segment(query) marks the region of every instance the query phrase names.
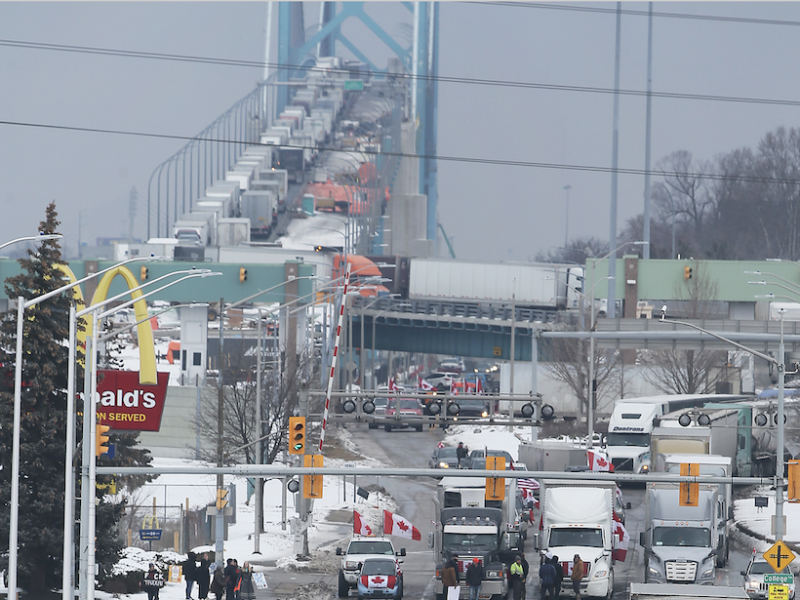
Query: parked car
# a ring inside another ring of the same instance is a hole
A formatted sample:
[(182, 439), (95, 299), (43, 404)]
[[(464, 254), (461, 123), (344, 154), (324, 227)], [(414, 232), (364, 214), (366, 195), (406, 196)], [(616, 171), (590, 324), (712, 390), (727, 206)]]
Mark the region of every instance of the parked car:
[(457, 447), (449, 446), (434, 449), (427, 467), (437, 469), (458, 469)]
[[(741, 572), (743, 579), (743, 587), (745, 591), (750, 598), (763, 600), (769, 597), (769, 585), (764, 582), (764, 575), (776, 573), (771, 566), (761, 554), (754, 551), (747, 568)], [(789, 585), (789, 596), (790, 600), (794, 600), (795, 596), (795, 580), (794, 575), (787, 566), (780, 572), (791, 575), (792, 581)]]
[[(484, 467), (480, 467), (485, 469), (485, 458), (488, 451), (488, 456), (502, 456), (505, 458), (506, 462), (505, 466), (506, 470), (512, 470), (514, 467), (514, 460), (508, 452), (504, 451), (489, 449), (488, 450), (482, 449), (477, 449), (471, 451), (467, 457), (462, 461), (470, 461), (473, 459), (484, 459)], [(476, 468), (474, 467), (461, 467), (464, 468)]]
[(403, 575), (398, 561), (390, 557), (385, 558), (372, 557), (364, 559), (358, 580), (357, 592), (359, 600), (374, 599), (387, 599), (400, 600), (403, 596)]
[[(415, 399), (402, 398), (398, 399), (390, 398), (388, 401), (386, 411), (386, 417), (391, 418), (397, 415), (401, 417), (423, 417), (423, 407), (419, 400)], [(423, 429), (423, 425), (421, 421), (413, 424), (407, 421), (402, 421), (399, 420), (385, 423), (385, 431), (390, 432), (392, 429), (414, 427), (420, 433)]]
[(456, 378), (452, 372), (434, 372), (422, 378), (440, 391), (450, 390), (453, 383)]

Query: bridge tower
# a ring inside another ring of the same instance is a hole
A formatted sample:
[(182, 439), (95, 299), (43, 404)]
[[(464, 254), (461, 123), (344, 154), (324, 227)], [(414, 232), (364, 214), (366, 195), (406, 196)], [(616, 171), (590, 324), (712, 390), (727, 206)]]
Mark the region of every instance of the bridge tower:
[(435, 157), (437, 144), (438, 56), (439, 4), (435, 2), (402, 2), (403, 6), (413, 14), (413, 40), (410, 48), (405, 47), (376, 22), (364, 9), (364, 2), (323, 2), (320, 13), (320, 29), (306, 40), (302, 3), (280, 1), (278, 9), (278, 62), (283, 68), (278, 69), (278, 91), (275, 106), (276, 114), (280, 113), (289, 101), (289, 82), (292, 77), (301, 76), (303, 67), (311, 66), (316, 56), (334, 56), (338, 43), (351, 52), (356, 58), (369, 66), (371, 73), (378, 76), (387, 72), (387, 68), (378, 68), (356, 44), (341, 32), (341, 24), (348, 19), (358, 19), (384, 43), (397, 57), (411, 78), (409, 119), (416, 124), (415, 153), (427, 157), (419, 161), (419, 193), (427, 196), (427, 213), (426, 234), (428, 240), (435, 240), (437, 229), (437, 170)]

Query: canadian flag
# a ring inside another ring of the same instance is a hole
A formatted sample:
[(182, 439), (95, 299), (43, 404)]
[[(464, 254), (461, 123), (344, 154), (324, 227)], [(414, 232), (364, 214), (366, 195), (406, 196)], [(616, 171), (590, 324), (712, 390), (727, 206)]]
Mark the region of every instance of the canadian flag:
[(445, 446), (444, 442), (443, 441), (439, 441), (437, 444), (437, 448), (444, 448)]
[(482, 382), (480, 378), (476, 378), (476, 380), (475, 393), (478, 395), (483, 394), (483, 389)]
[(397, 392), (400, 390), (397, 386), (394, 378), (390, 378), (388, 384), (388, 391), (391, 392)]
[(431, 391), (435, 389), (435, 387), (431, 384), (425, 380), (420, 377), (422, 376), (418, 376), (418, 389), (419, 389), (423, 391)]
[(606, 454), (592, 450), (587, 450), (588, 465), (591, 471), (596, 471), (613, 472), (613, 466)]
[(362, 515), (356, 511), (354, 511), (353, 515), (354, 534), (371, 536), (373, 533), (372, 528), (367, 524)]
[(418, 541), (422, 540), (420, 531), (401, 516), (384, 510), (384, 534)]
[(619, 520), (615, 512), (614, 514), (615, 519), (613, 525), (613, 540), (612, 559), (616, 561), (625, 562), (627, 551), (630, 541), (630, 537), (624, 526)]

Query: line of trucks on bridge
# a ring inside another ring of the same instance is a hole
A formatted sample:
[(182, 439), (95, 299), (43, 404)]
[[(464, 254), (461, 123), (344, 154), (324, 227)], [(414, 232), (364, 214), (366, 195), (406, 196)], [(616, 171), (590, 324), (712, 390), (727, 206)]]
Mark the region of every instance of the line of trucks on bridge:
[[(775, 397), (762, 397), (725, 395), (669, 396), (618, 400), (603, 445), (617, 472), (652, 473), (645, 490), (645, 525), (637, 540), (644, 553), (644, 584), (631, 584), (631, 598), (686, 597), (747, 597), (741, 588), (710, 589), (716, 579), (716, 569), (727, 565), (733, 519), (732, 484), (699, 484), (696, 506), (681, 506), (677, 484), (658, 481), (658, 473), (680, 474), (681, 464), (698, 464), (699, 474), (723, 477), (775, 474)], [(540, 530), (532, 536), (541, 561), (548, 554), (557, 555), (566, 575), (571, 572), (573, 558), (577, 553), (587, 566), (580, 585), (581, 595), (610, 599), (614, 591), (616, 553), (619, 543), (615, 520), (625, 522), (625, 511), (612, 473), (598, 478), (579, 480), (541, 480), (538, 494), (540, 517), (536, 519), (532, 505), (524, 500), (516, 479), (505, 478), (505, 498), (500, 502), (486, 501), (484, 479), (445, 477), (438, 484), (435, 502), (437, 520), (428, 540), (437, 566), (434, 587), (438, 600), (445, 597), (440, 575), (445, 562), (455, 556), (462, 575), (471, 560), (478, 558), (487, 571), (480, 595), (481, 600), (502, 600), (509, 592), (508, 567), (522, 550), (529, 527)], [(532, 471), (588, 471), (586, 447), (569, 442), (520, 440), (519, 461)], [(786, 400), (787, 421), (799, 417), (795, 397)], [(565, 585), (560, 592), (571, 597), (575, 594)], [(461, 599), (468, 594), (462, 579)], [(340, 586), (340, 597), (348, 592)]]

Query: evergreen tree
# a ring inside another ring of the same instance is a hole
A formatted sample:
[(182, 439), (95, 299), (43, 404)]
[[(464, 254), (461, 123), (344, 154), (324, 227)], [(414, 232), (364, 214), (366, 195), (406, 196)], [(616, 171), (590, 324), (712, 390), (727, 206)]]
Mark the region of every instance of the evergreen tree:
[[(35, 597), (60, 586), (62, 573), (66, 407), (68, 365), (69, 295), (61, 294), (26, 310), (23, 334), (23, 378), (20, 438), (20, 465), (18, 585)], [(14, 373), (16, 338), (16, 309), (3, 313), (0, 325), (0, 346), (2, 354), (2, 372), (0, 376), (0, 420), (5, 426), (0, 429), (0, 500), (6, 508), (10, 502), (14, 391)], [(42, 241), (20, 261), (22, 274), (6, 279), (5, 289), (9, 298), (33, 299), (63, 286), (63, 275), (55, 266), (62, 263), (58, 240)], [(101, 500), (97, 513), (97, 553), (96, 557), (102, 577), (118, 559), (121, 547), (115, 528), (125, 506)], [(54, 202), (46, 209), (46, 220), (40, 223), (39, 230), (42, 234), (55, 232), (59, 224)], [(7, 534), (0, 537), (0, 567), (6, 568), (8, 563)], [(0, 512), (0, 532), (9, 532), (9, 510)], [(77, 380), (82, 382), (82, 374), (77, 372)]]

